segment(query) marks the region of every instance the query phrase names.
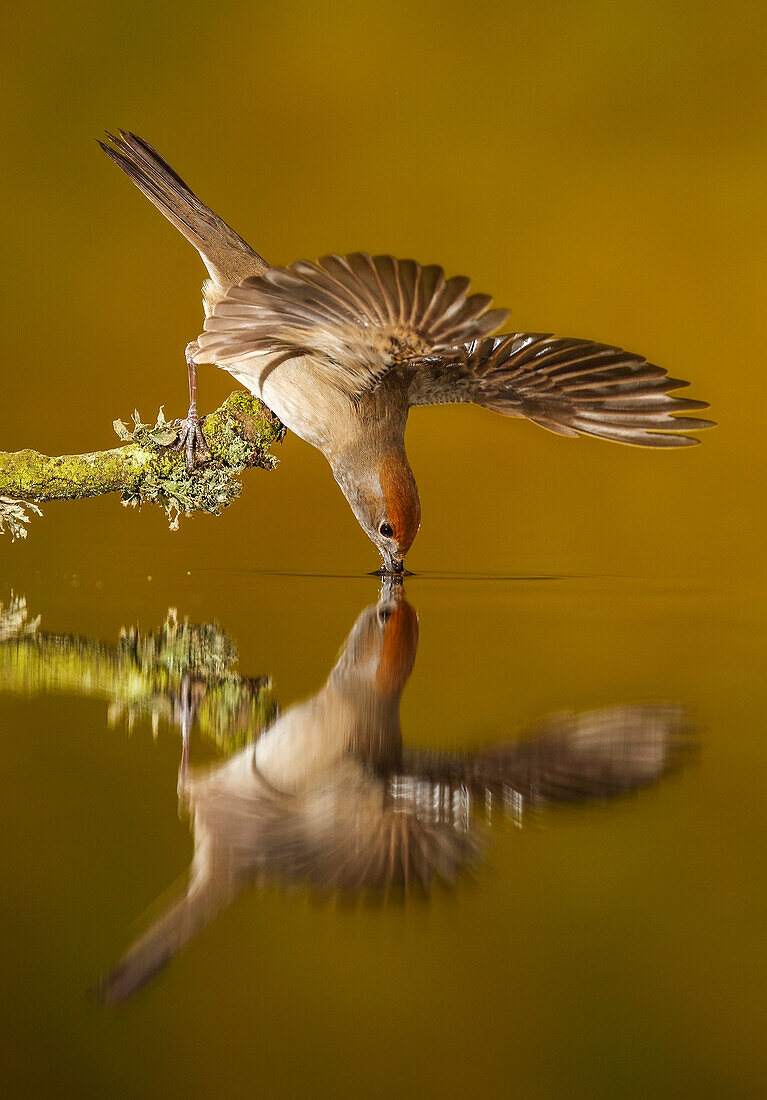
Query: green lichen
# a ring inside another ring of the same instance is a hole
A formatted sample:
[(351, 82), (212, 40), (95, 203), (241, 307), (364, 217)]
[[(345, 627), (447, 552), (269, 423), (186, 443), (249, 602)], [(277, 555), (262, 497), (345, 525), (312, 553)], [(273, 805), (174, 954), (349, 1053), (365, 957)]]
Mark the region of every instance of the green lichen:
[(42, 515), (41, 509), (34, 504), (6, 497), (0, 497), (0, 534), (8, 532), (13, 542), (18, 538), (23, 539), (27, 537), (27, 526), (31, 518), (30, 512)]
[(0, 643), (34, 635), (40, 623), (40, 616), (34, 619), (30, 619), (25, 598), (16, 596), (12, 591), (7, 607), (0, 603)]
[(139, 722), (148, 720), (156, 733), (161, 722), (178, 727), (180, 708), (186, 700), (199, 733), (227, 753), (253, 740), (273, 718), (276, 710), (269, 677), (243, 678), (236, 669), (238, 654), (231, 637), (215, 623), (196, 624), (180, 620), (173, 609), (159, 628), (148, 632), (135, 627), (122, 630), (117, 645), (74, 636), (45, 634), (39, 630), (39, 618), (30, 620), (25, 600), (12, 597), (6, 608), (0, 603), (0, 689), (29, 695), (41, 692), (62, 692), (107, 700), (110, 725), (122, 722), (130, 731)]
[(122, 491), (123, 505), (136, 506), (146, 503), (157, 503), (165, 510), (171, 530), (178, 529), (180, 516), (200, 512), (217, 515), (241, 494), (240, 476), (247, 469), (255, 466), (270, 469), (277, 465), (277, 460), (267, 452), (268, 447), (279, 435), (280, 425), (268, 410), (249, 393), (238, 392), (230, 395), (218, 411), (204, 420), (203, 429), (211, 454), (211, 460), (188, 472), (184, 457), (171, 448), (178, 438), (178, 428), (166, 421), (161, 407), (155, 425), (142, 424), (137, 410), (133, 416), (134, 426), (130, 430), (118, 420), (113, 425), (120, 438), (154, 454), (154, 460), (146, 465), (142, 478)]
[(24, 503), (80, 498), (117, 491), (126, 505), (158, 504), (165, 509), (172, 529), (177, 528), (180, 515), (198, 511), (217, 515), (241, 494), (241, 475), (249, 468), (273, 469), (277, 462), (268, 449), (282, 434), (282, 425), (260, 401), (245, 391), (237, 391), (203, 421), (203, 430), (211, 452), (211, 460), (188, 473), (184, 457), (172, 448), (178, 437), (178, 427), (166, 420), (161, 407), (155, 425), (144, 424), (136, 411), (131, 429), (117, 419), (113, 426), (123, 445), (115, 449), (87, 454), (50, 457), (29, 449), (12, 453), (0, 452), (0, 532), (7, 528), (14, 537), (25, 537), (28, 517), (23, 511)]
[(118, 650), (122, 658), (142, 668), (169, 669), (178, 677), (188, 674), (201, 677), (221, 679), (227, 677), (238, 660), (237, 650), (231, 638), (215, 623), (193, 624), (185, 620), (179, 622), (176, 610), (170, 609), (164, 622), (158, 630), (148, 632), (132, 627), (121, 632)]

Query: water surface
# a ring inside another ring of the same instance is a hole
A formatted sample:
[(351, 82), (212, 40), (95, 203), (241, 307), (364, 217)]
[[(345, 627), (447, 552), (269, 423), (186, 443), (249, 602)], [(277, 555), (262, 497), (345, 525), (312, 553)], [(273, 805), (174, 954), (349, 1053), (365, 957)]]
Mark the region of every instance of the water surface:
[[(453, 1095), (481, 1077), (495, 1096), (514, 1078), (527, 1095), (716, 1091), (736, 1081), (754, 1091), (764, 1064), (758, 1021), (763, 1010), (764, 775), (761, 594), (616, 578), (409, 578), (403, 591), (381, 592), (378, 579), (182, 571), (112, 591), (108, 580), (53, 592), (45, 578), (32, 585), (26, 608), (6, 606), (0, 656), (0, 716), (7, 773), (3, 836), (5, 957), (13, 1016), (14, 1076), (21, 1087), (99, 1091), (210, 1095), (241, 1091), (250, 1073), (273, 1095), (293, 1095), (311, 1078), (319, 1091)], [(138, 943), (140, 976), (126, 969), (111, 970)], [(142, 936), (161, 929), (153, 959), (141, 958)]]
[[(272, 264), (363, 249), (438, 263), (512, 310), (509, 327), (620, 344), (692, 382), (688, 396), (709, 400), (718, 425), (697, 448), (665, 454), (558, 436), (472, 408), (414, 409), (406, 439), (424, 510), (405, 593), (419, 624), (385, 649), (384, 701), (374, 656), (360, 665), (369, 746), (357, 730), (327, 762), (324, 792), (283, 774), (278, 798), (243, 798), (242, 814), (216, 830), (207, 779), (248, 763), (255, 737), (321, 692), (361, 617), (380, 600), (374, 557), (320, 455), (288, 434), (275, 473), (252, 471), (239, 500), (218, 519), (196, 517), (171, 535), (161, 511), (122, 509), (114, 498), (46, 506), (25, 543), (0, 542), (0, 603), (23, 596), (34, 635), (0, 641), (0, 751), (3, 755), (0, 1074), (14, 1095), (229, 1096), (750, 1097), (764, 1093), (767, 885), (764, 469), (767, 102), (764, 4), (581, 0), (334, 5), (73, 4), (55, 1), (10, 12), (2, 52), (3, 330), (0, 447), (58, 454), (114, 446), (113, 419), (186, 411), (185, 347), (201, 326), (199, 257), (102, 155), (93, 138), (120, 125), (142, 134)], [(117, 1006), (95, 995), (122, 957), (184, 895), (209, 835), (222, 889), (172, 959)], [(233, 387), (225, 373), (200, 370), (200, 410), (215, 408)], [(584, 715), (608, 714), (610, 736), (577, 736)], [(369, 743), (385, 700), (389, 735)], [(391, 861), (369, 839), (389, 835)], [(402, 746), (390, 726), (397, 695)], [(190, 736), (181, 785), (182, 731)]]

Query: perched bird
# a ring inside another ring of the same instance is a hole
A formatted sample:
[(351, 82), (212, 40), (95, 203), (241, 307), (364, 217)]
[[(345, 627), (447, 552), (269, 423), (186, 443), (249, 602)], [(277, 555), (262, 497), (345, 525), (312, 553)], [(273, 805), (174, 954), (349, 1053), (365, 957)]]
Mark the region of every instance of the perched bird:
[(400, 585), (387, 579), (377, 603), (365, 608), (358, 617), (326, 681), (316, 693), (277, 716), (256, 741), (208, 769), (189, 772), (184, 752), (178, 793), (194, 834), (194, 855), (186, 883), (100, 985), (101, 998), (112, 1005), (130, 997), (240, 893), (253, 884), (304, 884), (323, 893), (405, 895), (413, 886), (422, 894), (436, 881), (452, 884), (466, 865), (476, 864), (483, 850), (474, 814), (475, 804), (491, 821), (495, 808), (522, 826), (528, 815), (549, 804), (600, 801), (651, 786), (681, 759), (690, 742), (687, 717), (681, 707), (666, 705), (623, 706), (546, 717), (524, 740), (495, 743), (468, 755), (403, 747), (399, 701), (415, 662), (419, 622)]
[(409, 408), (418, 405), (471, 402), (508, 416), (525, 417), (560, 435), (587, 434), (623, 443), (652, 447), (685, 447), (700, 441), (679, 433), (711, 426), (712, 422), (682, 414), (708, 407), (707, 403), (668, 395), (687, 384), (639, 356), (605, 344), (536, 333), (493, 335), (509, 314), (506, 310), (489, 310), (490, 296), (469, 293), (468, 278), (446, 278), (441, 267), (363, 253), (324, 256), (316, 263), (300, 260), (285, 267), (272, 267), (201, 201), (146, 141), (123, 130), (99, 144), (199, 252), (210, 276), (203, 286), (204, 333), (187, 347), (191, 403), (178, 440), (190, 467), (208, 456), (196, 408), (196, 363), (212, 363), (224, 368), (268, 406), (288, 429), (323, 452), (356, 518), (383, 558), (383, 572), (400, 573), (421, 521), (419, 495), (403, 442)]

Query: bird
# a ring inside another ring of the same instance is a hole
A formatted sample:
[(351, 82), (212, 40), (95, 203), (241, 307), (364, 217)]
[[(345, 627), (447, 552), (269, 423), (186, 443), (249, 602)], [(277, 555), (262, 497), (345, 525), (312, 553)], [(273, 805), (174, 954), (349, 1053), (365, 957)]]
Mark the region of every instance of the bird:
[(396, 578), (385, 578), (377, 600), (360, 611), (327, 678), (315, 693), (282, 711), (252, 742), (210, 767), (189, 770), (187, 733), (181, 720), (184, 735), (178, 789), (182, 812), (190, 818), (195, 850), (186, 881), (100, 983), (98, 994), (105, 1004), (116, 1005), (130, 998), (245, 889), (253, 885), (305, 886), (322, 896), (406, 899), (413, 895), (427, 896), (437, 882), (451, 888), (465, 870), (477, 866), (485, 853), (485, 830), (475, 811), (480, 807), (491, 824), (495, 809), (519, 826), (547, 805), (600, 802), (654, 785), (694, 746), (685, 709), (675, 704), (631, 704), (549, 715), (518, 739), (498, 742), (464, 754), (404, 745), (399, 703), (415, 664), (419, 637), (419, 617)]
[(490, 309), (491, 296), (470, 292), (470, 281), (462, 276), (447, 277), (441, 266), (362, 252), (271, 266), (198, 197), (152, 146), (132, 132), (120, 130), (98, 144), (198, 251), (210, 276), (203, 284), (204, 331), (186, 346), (190, 401), (175, 447), (184, 451), (188, 469), (209, 459), (196, 404), (196, 366), (205, 362), (225, 369), (277, 415), (282, 425), (323, 453), (358, 522), (380, 553), (383, 573), (400, 574), (421, 522), (420, 496), (403, 441), (410, 407), (470, 402), (506, 416), (526, 418), (561, 436), (589, 435), (626, 444), (659, 448), (692, 446), (700, 441), (684, 432), (714, 426), (712, 421), (689, 416), (709, 403), (670, 395), (687, 384), (639, 355), (586, 339), (561, 338), (548, 333), (516, 332), (494, 335), (509, 316), (506, 309)]

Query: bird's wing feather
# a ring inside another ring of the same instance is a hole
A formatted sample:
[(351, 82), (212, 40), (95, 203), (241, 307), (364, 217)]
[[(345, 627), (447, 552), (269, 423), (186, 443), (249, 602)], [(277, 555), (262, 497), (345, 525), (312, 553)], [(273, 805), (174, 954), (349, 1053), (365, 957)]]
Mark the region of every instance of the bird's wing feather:
[(442, 267), (357, 252), (348, 256), (327, 255), (316, 264), (299, 260), (286, 267), (275, 267), (232, 288), (207, 319), (196, 359), (225, 366), (266, 355), (311, 355), (314, 362), (321, 364), (328, 381), (355, 397), (375, 387), (390, 368), (480, 339), (498, 328), (508, 314), (503, 310), (488, 311), (491, 300), (487, 295), (468, 295), (469, 281), (463, 277), (445, 278)]
[(422, 801), (437, 804), (446, 793), (464, 787), (485, 804), (496, 797), (516, 810), (553, 803), (599, 800), (622, 795), (652, 784), (680, 763), (695, 743), (689, 714), (680, 706), (669, 704), (646, 704), (609, 707), (579, 713), (567, 712), (551, 715), (516, 741), (501, 742), (467, 756), (453, 756), (413, 749), (404, 752), (402, 767)]
[(505, 415), (526, 417), (553, 432), (571, 436), (587, 434), (634, 445), (661, 447), (693, 445), (699, 440), (676, 433), (713, 426), (711, 421), (675, 414), (707, 408), (709, 403), (670, 396), (669, 392), (689, 385), (686, 381), (668, 377), (667, 372), (642, 357), (616, 347), (588, 341), (534, 333), (517, 333), (472, 341), (464, 346), (412, 365), (408, 398), (411, 406), (470, 401)]

